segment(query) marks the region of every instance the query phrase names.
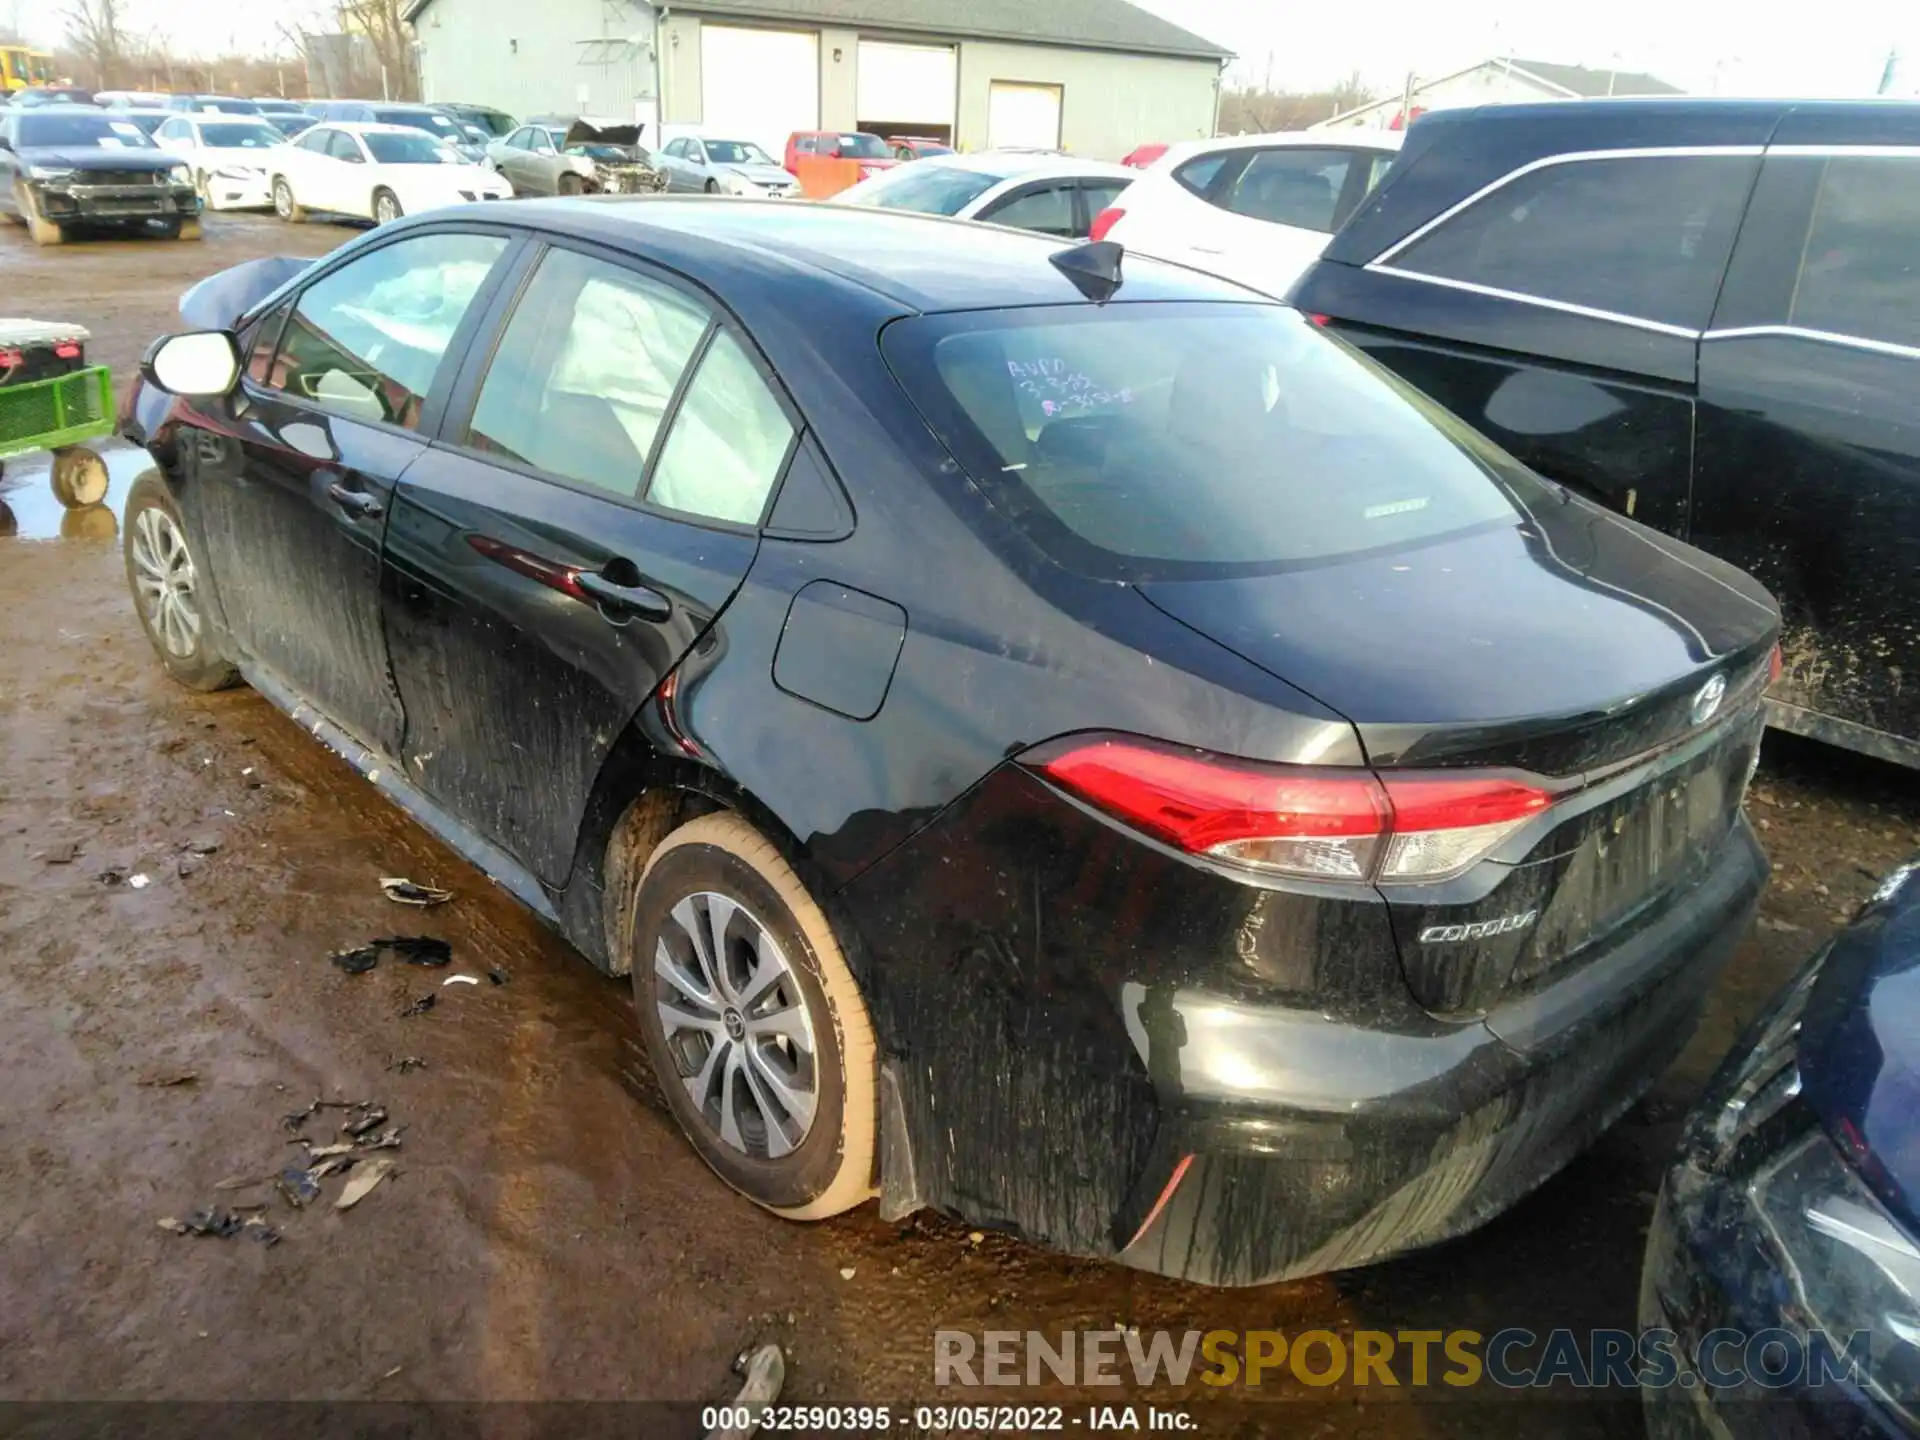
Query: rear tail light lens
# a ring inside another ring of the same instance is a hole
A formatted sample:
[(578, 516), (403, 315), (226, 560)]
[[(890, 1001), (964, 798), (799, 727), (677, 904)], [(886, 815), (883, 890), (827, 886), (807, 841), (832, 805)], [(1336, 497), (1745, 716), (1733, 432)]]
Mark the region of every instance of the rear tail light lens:
[(1402, 883), (1437, 881), (1464, 872), (1554, 801), (1549, 791), (1509, 775), (1444, 772), (1391, 772), (1263, 765), (1140, 740), (1080, 737), (1032, 752), (1026, 762), (1084, 801), (1183, 851), (1270, 873), (1326, 880)]
[(1110, 231), (1125, 215), (1125, 209), (1118, 207), (1108, 207), (1100, 212), (1094, 219), (1090, 228), (1090, 241), (1097, 242), (1104, 240)]
[(1780, 645), (1776, 644), (1770, 652), (1768, 664), (1768, 685), (1773, 684), (1781, 678), (1783, 671), (1783, 655)]

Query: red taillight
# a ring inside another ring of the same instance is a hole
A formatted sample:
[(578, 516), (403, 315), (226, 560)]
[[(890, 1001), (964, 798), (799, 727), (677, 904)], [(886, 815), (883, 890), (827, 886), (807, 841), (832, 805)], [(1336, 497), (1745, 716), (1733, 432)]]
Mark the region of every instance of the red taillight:
[(1331, 317), (1323, 313), (1309, 313), (1307, 317), (1312, 324), (1318, 327), (1328, 327), (1331, 323)]
[(82, 354), (81, 347), (77, 342), (58, 342), (54, 347), (54, 353), (58, 358), (67, 359), (77, 358)]
[(1768, 684), (1771, 685), (1781, 678), (1783, 671), (1783, 654), (1780, 646), (1776, 644), (1770, 652), (1768, 664)]
[(1551, 792), (1509, 775), (1447, 772), (1373, 773), (1365, 770), (1258, 765), (1132, 739), (1098, 738), (1045, 747), (1032, 758), (1035, 767), (1080, 798), (1178, 849), (1265, 871), (1323, 879), (1404, 883), (1444, 879), (1469, 868), (1518, 827), (1553, 804)]
[(1095, 217), (1090, 228), (1090, 241), (1097, 242), (1104, 240), (1111, 229), (1126, 213), (1124, 209), (1116, 206), (1106, 208)]
[(0, 350), (0, 369), (11, 369), (21, 367), (24, 362), (24, 354), (17, 349)]

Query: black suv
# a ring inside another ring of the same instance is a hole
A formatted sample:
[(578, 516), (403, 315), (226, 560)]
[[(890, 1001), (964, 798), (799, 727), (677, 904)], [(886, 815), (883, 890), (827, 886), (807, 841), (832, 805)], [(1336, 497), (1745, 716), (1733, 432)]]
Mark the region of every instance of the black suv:
[(1547, 476), (1746, 568), (1776, 593), (1785, 615), (1784, 672), (1768, 699), (1773, 724), (1908, 765), (1920, 765), (1920, 151), (1920, 105), (1883, 102), (1736, 101), (1676, 99), (1481, 107), (1429, 115), (1414, 125), (1388, 181), (1354, 214), (1290, 298)]

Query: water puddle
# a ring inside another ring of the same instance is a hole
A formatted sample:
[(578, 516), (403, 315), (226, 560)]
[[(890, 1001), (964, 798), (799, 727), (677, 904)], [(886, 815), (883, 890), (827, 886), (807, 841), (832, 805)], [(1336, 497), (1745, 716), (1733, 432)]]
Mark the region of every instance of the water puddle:
[(0, 480), (0, 540), (111, 540), (116, 537), (126, 495), (134, 479), (153, 463), (147, 452), (110, 441), (96, 446), (107, 462), (110, 479), (108, 495), (102, 504), (75, 510), (65, 509), (55, 497), (50, 484), (51, 456), (38, 452), (5, 461)]

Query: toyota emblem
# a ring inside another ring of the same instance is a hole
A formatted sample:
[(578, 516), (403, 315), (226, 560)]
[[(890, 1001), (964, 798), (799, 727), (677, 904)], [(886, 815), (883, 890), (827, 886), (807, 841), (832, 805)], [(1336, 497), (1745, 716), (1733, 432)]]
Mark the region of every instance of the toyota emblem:
[(1697, 691), (1691, 702), (1690, 717), (1693, 724), (1703, 725), (1716, 714), (1722, 704), (1727, 688), (1724, 676), (1716, 674)]

